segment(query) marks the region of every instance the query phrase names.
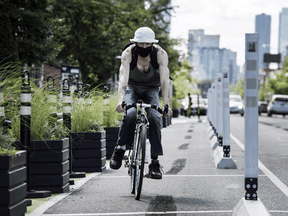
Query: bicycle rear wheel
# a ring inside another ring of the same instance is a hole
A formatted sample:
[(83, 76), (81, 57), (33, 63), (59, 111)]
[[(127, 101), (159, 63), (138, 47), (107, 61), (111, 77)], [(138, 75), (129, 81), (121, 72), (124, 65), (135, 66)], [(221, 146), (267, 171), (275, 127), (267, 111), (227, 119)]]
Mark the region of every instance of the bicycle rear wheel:
[(144, 173), (145, 158), (146, 148), (146, 139), (147, 135), (146, 132), (146, 128), (144, 124), (141, 128), (139, 138), (137, 153), (136, 158), (135, 177), (135, 199), (138, 200), (140, 199), (141, 192), (142, 188)]

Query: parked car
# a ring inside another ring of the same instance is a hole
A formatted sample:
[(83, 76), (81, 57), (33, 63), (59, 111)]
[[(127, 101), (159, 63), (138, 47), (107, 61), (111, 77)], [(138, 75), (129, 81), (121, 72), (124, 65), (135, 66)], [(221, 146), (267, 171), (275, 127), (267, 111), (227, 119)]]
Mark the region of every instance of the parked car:
[(261, 114), (262, 113), (267, 113), (267, 109), (268, 103), (265, 101), (259, 101), (258, 104), (258, 111), (260, 116)]
[(281, 95), (277, 94), (272, 96), (271, 99), (268, 104), (267, 109), (268, 116), (270, 116), (270, 117), (274, 114), (281, 114), (285, 117), (286, 114), (288, 114), (288, 95)]
[[(206, 115), (207, 110), (208, 106), (208, 103), (200, 95), (199, 98), (200, 115)], [(187, 114), (188, 105), (189, 101), (188, 95), (182, 100), (180, 108), (181, 110), (181, 114), (186, 116)], [(197, 110), (198, 104), (197, 99), (197, 95), (190, 95), (192, 104), (191, 107), (192, 115), (197, 115)]]
[(240, 95), (230, 95), (229, 98), (230, 113), (240, 113), (242, 117), (244, 114), (244, 104)]

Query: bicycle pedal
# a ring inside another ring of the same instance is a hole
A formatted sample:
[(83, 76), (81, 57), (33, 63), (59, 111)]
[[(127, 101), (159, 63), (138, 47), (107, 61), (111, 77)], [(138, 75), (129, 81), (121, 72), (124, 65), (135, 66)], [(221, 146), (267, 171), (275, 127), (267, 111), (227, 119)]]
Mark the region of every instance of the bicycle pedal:
[(128, 168), (129, 166), (129, 161), (127, 161), (129, 160), (125, 161), (124, 167)]
[(150, 174), (148, 172), (146, 175), (145, 173), (145, 178), (151, 178)]

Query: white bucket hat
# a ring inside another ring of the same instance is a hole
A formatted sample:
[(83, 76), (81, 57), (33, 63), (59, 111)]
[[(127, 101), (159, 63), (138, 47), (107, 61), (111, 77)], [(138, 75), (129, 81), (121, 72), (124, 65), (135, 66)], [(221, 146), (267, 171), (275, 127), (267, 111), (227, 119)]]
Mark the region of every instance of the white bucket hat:
[(155, 34), (153, 30), (151, 28), (147, 27), (142, 27), (138, 29), (137, 29), (134, 34), (134, 38), (129, 40), (132, 42), (136, 42), (149, 43), (158, 43), (158, 41), (160, 41), (155, 39)]

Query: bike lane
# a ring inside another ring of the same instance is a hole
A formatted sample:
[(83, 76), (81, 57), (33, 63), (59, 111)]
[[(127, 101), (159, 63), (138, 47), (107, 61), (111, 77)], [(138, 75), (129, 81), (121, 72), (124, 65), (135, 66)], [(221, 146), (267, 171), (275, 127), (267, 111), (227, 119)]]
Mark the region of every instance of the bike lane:
[[(159, 158), (164, 171), (163, 180), (144, 179), (140, 201), (136, 201), (130, 191), (130, 179), (127, 174), (127, 169), (123, 167), (117, 171), (109, 169), (100, 174), (94, 174), (90, 175), (90, 179), (72, 193), (54, 203), (41, 215), (45, 216), (52, 215), (72, 215), (145, 215), (232, 215), (232, 212), (238, 201), (245, 195), (244, 184), (244, 157), (243, 150), (232, 141), (231, 146), (231, 153), (233, 158), (236, 162), (238, 169), (225, 170), (215, 169), (213, 154), (207, 132), (208, 125), (204, 122), (206, 118), (202, 117), (203, 121), (201, 124), (196, 117), (190, 119), (182, 116), (176, 119), (172, 118), (172, 125), (162, 130), (162, 141), (165, 155)], [(270, 204), (268, 209), (272, 215), (288, 215), (288, 209), (277, 202), (286, 198), (276, 186), (259, 170), (259, 189), (258, 194), (264, 204), (269, 202)], [(34, 216), (33, 212), (29, 215)]]

